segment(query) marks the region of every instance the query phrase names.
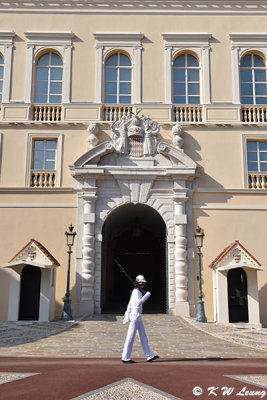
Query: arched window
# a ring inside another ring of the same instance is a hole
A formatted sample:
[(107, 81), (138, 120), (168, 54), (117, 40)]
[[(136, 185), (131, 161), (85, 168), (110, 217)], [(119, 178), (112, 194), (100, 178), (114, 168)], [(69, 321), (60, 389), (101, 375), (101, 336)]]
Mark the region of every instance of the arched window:
[(3, 86), (4, 70), (4, 59), (2, 55), (0, 55), (0, 103), (2, 102)]
[(63, 63), (61, 57), (55, 53), (49, 52), (40, 57), (37, 62), (36, 69), (35, 101), (36, 103), (45, 104), (56, 104), (62, 102), (62, 85), (63, 67)]
[(246, 56), (241, 59), (240, 68), (241, 95), (241, 104), (267, 104), (267, 91), (266, 68), (265, 63), (262, 57), (252, 53)]
[(173, 100), (174, 104), (200, 104), (200, 92), (199, 69), (199, 64), (197, 59), (193, 55), (185, 53), (179, 56), (174, 60), (173, 67)]
[(112, 55), (106, 60), (105, 65), (105, 103), (112, 104), (131, 104), (132, 95), (131, 97), (132, 90), (131, 86), (132, 76), (132, 66), (131, 61), (128, 56), (127, 56), (122, 53), (117, 53)]

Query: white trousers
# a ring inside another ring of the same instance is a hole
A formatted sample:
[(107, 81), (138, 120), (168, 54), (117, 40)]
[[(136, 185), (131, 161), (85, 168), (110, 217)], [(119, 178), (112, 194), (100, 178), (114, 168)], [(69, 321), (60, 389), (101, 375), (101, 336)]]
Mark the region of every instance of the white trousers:
[(141, 317), (139, 317), (135, 320), (130, 322), (128, 330), (124, 347), (122, 355), (122, 360), (126, 361), (130, 360), (134, 340), (136, 332), (138, 332), (138, 335), (145, 355), (147, 359), (151, 359), (154, 355), (149, 346), (148, 340), (143, 323)]

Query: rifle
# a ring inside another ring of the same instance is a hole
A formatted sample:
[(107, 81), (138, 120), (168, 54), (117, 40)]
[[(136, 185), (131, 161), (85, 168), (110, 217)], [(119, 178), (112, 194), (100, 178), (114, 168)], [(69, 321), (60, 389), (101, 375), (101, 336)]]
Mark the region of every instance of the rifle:
[(134, 281), (128, 274), (117, 260), (116, 259), (114, 260), (117, 265), (121, 271), (127, 278), (131, 283), (134, 287), (135, 286), (135, 282)]
[(140, 288), (138, 284), (134, 281), (124, 269), (119, 262), (115, 259), (114, 260), (115, 262), (119, 268), (122, 273), (124, 274), (134, 287), (134, 288), (138, 288), (141, 292), (143, 295), (147, 292), (145, 290)]

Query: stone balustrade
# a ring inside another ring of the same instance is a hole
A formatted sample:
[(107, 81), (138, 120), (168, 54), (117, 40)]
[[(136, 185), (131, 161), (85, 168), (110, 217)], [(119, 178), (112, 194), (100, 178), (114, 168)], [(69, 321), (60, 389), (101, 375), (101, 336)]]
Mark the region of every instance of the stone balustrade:
[(267, 189), (267, 172), (266, 174), (262, 173), (249, 173), (248, 176), (248, 184), (249, 188), (254, 189)]
[(47, 171), (42, 170), (38, 171), (37, 170), (33, 170), (31, 171), (30, 180), (30, 186), (33, 187), (55, 187), (56, 183), (56, 171), (51, 171), (45, 170)]
[(32, 112), (32, 117), (33, 121), (50, 122), (56, 122), (61, 121), (62, 110), (62, 106), (60, 105), (33, 105)]
[(267, 122), (267, 107), (265, 106), (242, 106), (242, 122), (253, 123), (262, 123)]
[(124, 116), (129, 116), (131, 111), (132, 111), (132, 106), (127, 106), (113, 105), (109, 106), (105, 105), (103, 109), (103, 118), (101, 118), (105, 121), (115, 121), (119, 120)]
[(173, 120), (177, 122), (181, 122), (196, 123), (202, 122), (202, 107), (200, 106), (196, 106), (180, 105), (178, 106), (174, 106), (173, 109)]

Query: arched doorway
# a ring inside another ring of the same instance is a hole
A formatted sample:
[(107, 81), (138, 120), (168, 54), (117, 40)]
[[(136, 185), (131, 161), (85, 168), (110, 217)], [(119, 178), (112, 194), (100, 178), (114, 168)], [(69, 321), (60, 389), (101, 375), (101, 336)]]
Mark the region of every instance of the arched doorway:
[(227, 277), (228, 293), (228, 302), (229, 318), (229, 322), (248, 322), (248, 311), (247, 288), (247, 276), (245, 271), (241, 268), (235, 268), (228, 271)]
[(19, 320), (38, 320), (39, 318), (40, 291), (41, 277), (41, 271), (39, 267), (33, 267), (35, 266), (26, 265), (22, 271), (21, 278), (20, 302), (19, 311)]
[(130, 204), (119, 207), (110, 214), (104, 224), (102, 232), (103, 237), (102, 248), (102, 273), (101, 308), (103, 313), (123, 313), (127, 305), (132, 287), (129, 281), (116, 265), (114, 261), (116, 258), (126, 271), (133, 279), (139, 274), (144, 275), (147, 281), (147, 285), (146, 290), (151, 291), (152, 295), (144, 306), (144, 312), (157, 313), (167, 313), (166, 266), (166, 226), (160, 215), (151, 207), (141, 204)]

